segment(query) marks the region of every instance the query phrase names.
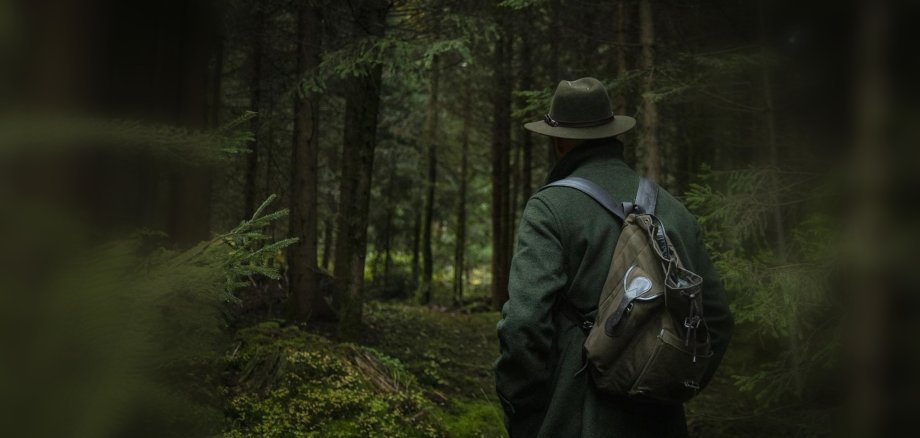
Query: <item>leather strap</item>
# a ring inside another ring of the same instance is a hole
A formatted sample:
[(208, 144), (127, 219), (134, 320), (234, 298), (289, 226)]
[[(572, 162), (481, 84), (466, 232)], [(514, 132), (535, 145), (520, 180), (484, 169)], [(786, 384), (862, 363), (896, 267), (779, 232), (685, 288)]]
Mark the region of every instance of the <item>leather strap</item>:
[(649, 214), (654, 214), (656, 209), (658, 193), (658, 187), (653, 181), (641, 177), (636, 197), (636, 203), (641, 209), (642, 213)]
[(569, 187), (583, 192), (594, 200), (605, 209), (621, 221), (625, 220), (625, 214), (623, 205), (613, 200), (605, 190), (594, 183), (586, 179), (578, 177), (570, 177), (547, 184), (544, 188), (553, 187)]
[(583, 314), (569, 301), (567, 297), (561, 296), (560, 297), (558, 306), (562, 314), (566, 317), (586, 334), (590, 331), (593, 326), (594, 317)]
[(548, 184), (542, 188), (555, 187), (569, 187), (583, 192), (594, 200), (605, 209), (621, 221), (625, 220), (626, 215), (637, 205), (641, 212), (647, 214), (654, 214), (657, 206), (658, 188), (657, 184), (645, 178), (641, 178), (637, 192), (635, 203), (620, 203), (614, 200), (605, 190), (589, 180), (578, 177), (569, 177)]
[[(625, 221), (626, 213), (633, 213), (638, 208), (639, 212), (647, 214), (654, 214), (657, 205), (658, 187), (653, 181), (641, 177), (634, 204), (630, 202), (621, 203), (616, 201), (602, 188), (589, 180), (578, 177), (568, 177), (545, 185), (541, 190), (550, 187), (569, 187), (583, 192), (622, 222)], [(587, 333), (593, 325), (592, 321), (580, 313), (564, 296), (561, 300), (561, 312), (569, 319)], [(609, 318), (605, 327), (605, 332), (612, 336), (613, 330), (625, 312), (628, 305), (632, 300), (623, 299), (613, 318)]]

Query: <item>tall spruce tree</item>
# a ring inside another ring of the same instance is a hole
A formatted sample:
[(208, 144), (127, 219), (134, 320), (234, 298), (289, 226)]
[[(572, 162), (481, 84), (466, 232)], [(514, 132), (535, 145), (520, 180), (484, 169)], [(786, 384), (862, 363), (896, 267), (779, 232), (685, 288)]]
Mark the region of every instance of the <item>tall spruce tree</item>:
[[(343, 337), (354, 338), (358, 336), (362, 322), (364, 298), (364, 273), (367, 250), (367, 231), (379, 107), (380, 101), (382, 66), (379, 61), (374, 60), (361, 66), (358, 74), (350, 80), (345, 93), (345, 110), (339, 207), (339, 231), (336, 242), (335, 268), (334, 273), (341, 296), (339, 307), (339, 332)], [(354, 10), (353, 33), (362, 37), (380, 38), (384, 36), (389, 2), (382, 0), (362, 0), (352, 5)]]
[[(289, 303), (289, 313), (295, 320), (304, 320), (308, 318), (327, 319), (332, 316), (332, 311), (319, 288), (317, 251), (318, 235), (318, 164), (319, 96), (314, 90), (315, 85), (301, 80), (294, 94), (294, 117), (290, 183), (290, 211), (289, 234), (299, 240), (288, 249)], [(322, 35), (322, 5), (312, 2), (302, 2), (297, 12), (297, 67), (295, 73), (301, 77), (314, 74), (320, 63)]]

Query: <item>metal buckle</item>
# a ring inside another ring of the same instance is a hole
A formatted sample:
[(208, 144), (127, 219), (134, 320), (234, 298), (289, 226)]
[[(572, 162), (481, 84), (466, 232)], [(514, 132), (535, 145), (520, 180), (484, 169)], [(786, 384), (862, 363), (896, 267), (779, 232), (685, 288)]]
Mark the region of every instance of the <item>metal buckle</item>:
[(686, 317), (683, 324), (685, 328), (690, 329), (694, 329), (694, 330), (698, 328), (702, 320), (699, 315), (690, 316)]
[(614, 120), (614, 114), (612, 113), (608, 116), (597, 120), (587, 121), (578, 121), (574, 122), (570, 121), (558, 121), (553, 119), (549, 114), (545, 114), (544, 119), (545, 123), (553, 127), (585, 128), (598, 126), (606, 124)]
[(591, 321), (583, 321), (582, 326), (583, 329), (588, 330), (592, 329), (594, 325), (595, 324)]
[(683, 382), (683, 385), (688, 388), (698, 391), (700, 389), (700, 385), (696, 382), (688, 379)]

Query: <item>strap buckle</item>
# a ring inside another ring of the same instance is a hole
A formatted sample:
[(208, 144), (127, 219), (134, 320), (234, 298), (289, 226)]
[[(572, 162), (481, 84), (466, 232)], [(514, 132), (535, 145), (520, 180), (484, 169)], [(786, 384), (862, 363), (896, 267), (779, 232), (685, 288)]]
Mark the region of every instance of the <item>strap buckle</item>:
[(633, 214), (647, 214), (649, 213), (644, 206), (638, 203), (634, 202), (623, 202), (622, 204), (624, 211), (626, 215)]

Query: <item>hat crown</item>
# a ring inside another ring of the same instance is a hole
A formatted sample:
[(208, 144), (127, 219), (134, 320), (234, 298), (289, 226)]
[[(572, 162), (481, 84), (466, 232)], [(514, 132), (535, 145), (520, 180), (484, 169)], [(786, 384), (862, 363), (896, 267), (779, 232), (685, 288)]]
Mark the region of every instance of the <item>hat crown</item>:
[(592, 77), (587, 77), (572, 81), (560, 81), (556, 89), (552, 99), (549, 115), (554, 120), (565, 123), (585, 123), (610, 119), (612, 115), (610, 100), (606, 89), (600, 81)]
[(636, 123), (636, 119), (624, 115), (614, 116), (607, 91), (600, 81), (592, 77), (587, 77), (576, 80), (559, 82), (552, 99), (549, 113), (544, 115), (544, 119), (524, 124), (527, 130), (552, 137), (581, 140), (605, 138), (616, 136), (632, 129)]

